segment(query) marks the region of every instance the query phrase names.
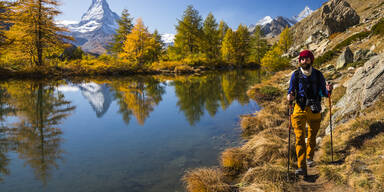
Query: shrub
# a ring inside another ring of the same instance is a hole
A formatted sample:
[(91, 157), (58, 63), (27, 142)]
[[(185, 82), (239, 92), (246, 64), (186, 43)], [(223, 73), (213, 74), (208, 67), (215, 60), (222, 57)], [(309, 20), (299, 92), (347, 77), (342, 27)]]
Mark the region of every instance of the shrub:
[(340, 50), (345, 47), (349, 45), (354, 41), (357, 40), (361, 40), (369, 36), (372, 33), (369, 31), (365, 31), (358, 33), (351, 36), (346, 39), (334, 47), (333, 50), (336, 51)]
[(180, 66), (176, 66), (174, 70), (175, 73), (181, 73), (179, 74), (184, 73), (193, 73), (194, 71), (192, 67), (187, 65), (178, 65)]
[(269, 85), (267, 85), (259, 88), (255, 88), (251, 90), (252, 97), (257, 101), (260, 102), (271, 101), (275, 99), (280, 96), (282, 92), (277, 88)]
[(183, 64), (179, 61), (160, 61), (152, 63), (151, 68), (155, 70), (174, 70), (176, 66), (182, 65)]
[(272, 86), (267, 86), (269, 85), (261, 87), (260, 92), (260, 93), (264, 95), (264, 97), (270, 98), (270, 100), (272, 100), (276, 98), (281, 95), (281, 91), (277, 88)]
[(283, 53), (281, 49), (277, 46), (276, 47), (266, 53), (264, 57), (262, 58), (261, 62), (261, 66), (268, 71), (272, 72), (277, 71), (283, 70), (289, 66), (289, 59), (281, 56)]
[(314, 66), (318, 67), (319, 66), (324, 63), (331, 60), (332, 59), (339, 53), (341, 49), (349, 45), (354, 41), (359, 40), (361, 40), (369, 36), (372, 33), (369, 31), (365, 31), (358, 33), (351, 36), (346, 39), (340, 43), (335, 46), (332, 50), (328, 51), (321, 56), (315, 59), (314, 64)]
[(384, 18), (381, 18), (378, 23), (373, 26), (372, 29), (372, 34), (377, 35), (382, 35), (383, 37), (384, 33)]

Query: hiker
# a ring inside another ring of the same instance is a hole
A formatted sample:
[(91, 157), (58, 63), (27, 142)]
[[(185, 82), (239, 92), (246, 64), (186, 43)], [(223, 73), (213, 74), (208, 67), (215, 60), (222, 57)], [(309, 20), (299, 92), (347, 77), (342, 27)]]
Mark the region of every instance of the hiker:
[[(333, 86), (325, 81), (323, 74), (318, 70), (312, 67), (314, 60), (314, 56), (312, 52), (308, 50), (305, 50), (299, 53), (299, 68), (292, 74), (287, 98), (289, 102), (296, 101), (291, 117), (292, 125), (296, 137), (296, 141), (295, 145), (298, 162), (298, 169), (294, 172), (298, 175), (307, 175), (307, 166), (311, 167), (314, 166), (313, 156), (316, 145), (316, 136), (320, 127), (321, 115), (321, 101), (322, 97), (328, 97), (328, 93), (331, 93)], [(305, 131), (307, 122), (308, 123), (307, 144), (305, 142)]]

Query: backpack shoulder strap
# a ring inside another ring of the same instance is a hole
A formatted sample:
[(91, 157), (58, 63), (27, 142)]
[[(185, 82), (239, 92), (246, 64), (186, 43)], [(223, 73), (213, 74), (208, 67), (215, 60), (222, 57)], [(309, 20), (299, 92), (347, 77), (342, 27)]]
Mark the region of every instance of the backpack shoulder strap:
[(293, 84), (294, 86), (295, 96), (297, 95), (299, 87), (298, 88), (299, 84), (300, 77), (301, 79), (302, 77), (302, 73), (300, 69), (301, 68), (297, 69), (294, 73), (294, 77), (293, 81), (294, 80)]

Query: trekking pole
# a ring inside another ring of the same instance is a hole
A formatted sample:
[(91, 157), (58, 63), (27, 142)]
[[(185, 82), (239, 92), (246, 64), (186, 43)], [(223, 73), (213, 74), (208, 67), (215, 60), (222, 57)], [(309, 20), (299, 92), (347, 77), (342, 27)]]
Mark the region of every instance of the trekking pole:
[(288, 156), (287, 171), (287, 181), (291, 180), (290, 179), (289, 175), (290, 165), (290, 146), (291, 140), (290, 142), (291, 135), (290, 137), (292, 125), (291, 118), (292, 105), (293, 101), (289, 101), (288, 118), (289, 116), (289, 132), (288, 136), (289, 134), (288, 141)]
[(331, 99), (331, 95), (332, 94), (328, 93), (329, 102), (330, 118), (330, 127), (331, 143), (331, 149), (332, 163), (333, 161), (333, 136), (332, 131), (333, 133), (332, 128), (332, 106)]

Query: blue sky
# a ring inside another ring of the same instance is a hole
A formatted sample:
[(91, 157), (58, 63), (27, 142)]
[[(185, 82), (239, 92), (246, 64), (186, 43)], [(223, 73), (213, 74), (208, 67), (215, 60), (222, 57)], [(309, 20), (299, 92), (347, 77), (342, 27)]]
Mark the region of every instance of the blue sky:
[[(149, 27), (150, 31), (158, 29), (160, 33), (175, 33), (175, 24), (177, 24), (177, 19), (181, 18), (184, 11), (188, 5), (193, 5), (204, 19), (209, 12), (212, 12), (217, 21), (224, 20), (230, 27), (235, 28), (240, 24), (250, 25), (255, 23), (266, 16), (274, 17), (279, 16), (291, 17), (296, 15), (303, 10), (305, 6), (309, 6), (313, 10), (318, 9), (327, 0), (189, 0), (191, 1), (183, 0), (107, 0), (111, 9), (119, 15), (123, 9), (128, 9), (129, 13), (135, 18), (142, 18), (145, 25)], [(62, 5), (59, 8), (63, 13), (56, 19), (61, 20), (80, 20), (82, 14), (86, 12), (92, 1), (93, 0), (61, 0)]]

